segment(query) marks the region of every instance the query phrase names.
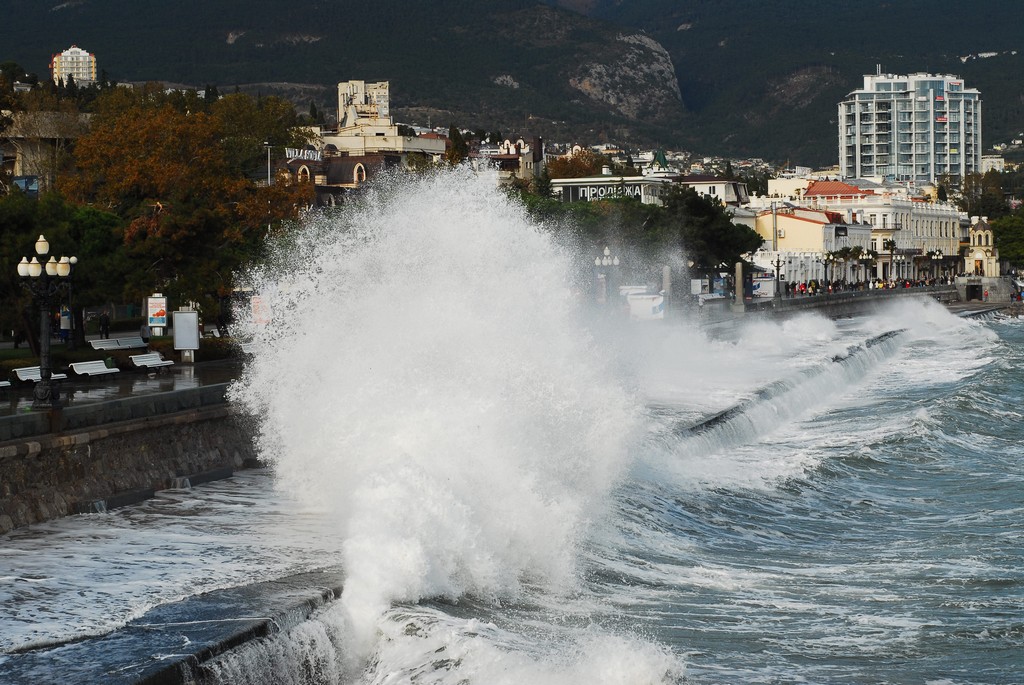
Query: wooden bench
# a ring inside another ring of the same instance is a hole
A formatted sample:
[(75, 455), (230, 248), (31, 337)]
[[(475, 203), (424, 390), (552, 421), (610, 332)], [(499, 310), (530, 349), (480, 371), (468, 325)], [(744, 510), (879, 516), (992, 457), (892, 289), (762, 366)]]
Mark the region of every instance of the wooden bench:
[(175, 364), (173, 360), (163, 358), (159, 352), (136, 355), (130, 355), (129, 358), (134, 366), (138, 368), (147, 368), (145, 369), (165, 367)]
[(6, 380), (0, 380), (0, 388), (7, 388), (11, 387), (11, 382)]
[(240, 349), (244, 354), (253, 354), (255, 351), (255, 342), (243, 342), (238, 344)]
[(92, 348), (96, 350), (105, 350), (118, 349), (119, 347), (118, 339), (98, 339), (90, 341)]
[(116, 373), (121, 370), (116, 367), (108, 367), (103, 360), (93, 360), (95, 361), (77, 362), (69, 364), (69, 368), (77, 375), (84, 376), (92, 376)]
[[(29, 381), (38, 382), (41, 380), (41, 371), (38, 365), (33, 367), (27, 367), (15, 368), (13, 371), (18, 380), (25, 382)], [(63, 380), (67, 379), (67, 374), (55, 373), (51, 371), (51, 380)]]

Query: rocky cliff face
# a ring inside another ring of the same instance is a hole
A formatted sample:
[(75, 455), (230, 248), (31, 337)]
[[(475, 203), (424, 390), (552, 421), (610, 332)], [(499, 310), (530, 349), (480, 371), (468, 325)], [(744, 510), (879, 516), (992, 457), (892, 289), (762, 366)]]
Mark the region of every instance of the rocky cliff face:
[(607, 59), (582, 64), (569, 78), (569, 85), (592, 101), (611, 107), (617, 113), (631, 120), (661, 121), (679, 115), (682, 110), (682, 100), (674, 67), (668, 52), (656, 41), (642, 34), (620, 34), (613, 49), (609, 50)]

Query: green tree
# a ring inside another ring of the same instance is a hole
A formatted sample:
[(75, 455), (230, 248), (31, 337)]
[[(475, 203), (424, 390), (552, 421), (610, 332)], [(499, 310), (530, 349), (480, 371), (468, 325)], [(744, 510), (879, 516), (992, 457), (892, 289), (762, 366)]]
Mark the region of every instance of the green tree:
[(223, 135), (220, 145), (224, 151), (228, 167), (234, 175), (243, 175), (265, 163), (267, 142), (280, 153), (282, 147), (302, 148), (311, 142), (309, 134), (299, 127), (295, 109), (288, 101), (275, 97), (253, 98), (245, 94), (237, 93), (222, 97), (210, 105), (210, 114), (217, 120)]
[(1004, 216), (1010, 212), (1010, 208), (1004, 197), (1002, 186), (1002, 173), (993, 170), (983, 174), (968, 174), (961, 182), (956, 203), (959, 208), (970, 216), (986, 216), (993, 219)]
[(735, 224), (720, 203), (689, 188), (675, 187), (663, 196), (665, 208), (665, 229), (677, 235), (682, 251), (697, 263), (706, 266), (742, 261), (744, 256), (760, 248), (764, 239), (748, 226)]
[(427, 154), (420, 152), (411, 152), (406, 157), (406, 170), (413, 172), (423, 172), (433, 168), (435, 166)]
[[(37, 200), (29, 198), (18, 190), (0, 200), (0, 224), (4, 229), (0, 234), (0, 262), (14, 266), (22, 257), (34, 257), (34, 243), (39, 234), (45, 234), (58, 258), (63, 255), (79, 258), (72, 275), (75, 310), (114, 298), (119, 299), (123, 288), (123, 277), (127, 270), (125, 251), (119, 237), (123, 221), (117, 216), (92, 207), (73, 205), (55, 193), (45, 193)], [(0, 326), (6, 331), (19, 330), (31, 341), (35, 340), (36, 320), (31, 312), (31, 301), (20, 284), (20, 280), (13, 267), (0, 272)]]
[(549, 172), (546, 166), (543, 167), (538, 175), (534, 177), (531, 188), (532, 192), (542, 197), (551, 197), (553, 189)]
[(764, 195), (768, 195), (768, 186), (769, 174), (766, 172), (760, 173), (753, 171), (741, 171), (738, 178), (747, 185), (748, 192), (751, 194)]
[(244, 147), (256, 148), (257, 134), (275, 130), (281, 121), (289, 120), (276, 100), (256, 107), (246, 96), (229, 96), (213, 104), (210, 113), (189, 110), (197, 101), (187, 98), (138, 98), (115, 93), (102, 102), (89, 134), (80, 139), (75, 151), (76, 171), (60, 187), (74, 202), (91, 203), (113, 210), (125, 221), (120, 233), (127, 259), (122, 272), (122, 296), (131, 300), (158, 289), (179, 302), (194, 301), (200, 303), (208, 315), (215, 315), (222, 296), (231, 290), (233, 273), (246, 261), (259, 256), (267, 231), (312, 202), (313, 185), (281, 182), (268, 187), (255, 185), (248, 177), (252, 155)]
[(999, 252), (1000, 258), (1007, 261), (1015, 268), (1024, 267), (1024, 215), (1019, 211), (1013, 214), (989, 221), (993, 231), (994, 242)]
[(449, 129), (449, 140), (445, 154), (445, 161), (450, 165), (457, 165), (467, 158), (469, 153), (469, 147), (467, 142), (458, 127), (452, 124)]

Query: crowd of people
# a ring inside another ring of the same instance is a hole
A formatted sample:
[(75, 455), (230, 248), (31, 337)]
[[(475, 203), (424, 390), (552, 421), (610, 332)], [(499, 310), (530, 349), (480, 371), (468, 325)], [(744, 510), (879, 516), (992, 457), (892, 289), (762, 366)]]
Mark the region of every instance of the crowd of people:
[(807, 296), (832, 293), (884, 289), (890, 289), (920, 287), (929, 287), (939, 285), (951, 285), (955, 280), (951, 277), (944, 276), (936, 278), (908, 279), (904, 278), (885, 280), (876, 278), (866, 281), (851, 282), (844, 280), (812, 280), (799, 282), (793, 281), (784, 283), (784, 295), (790, 297)]

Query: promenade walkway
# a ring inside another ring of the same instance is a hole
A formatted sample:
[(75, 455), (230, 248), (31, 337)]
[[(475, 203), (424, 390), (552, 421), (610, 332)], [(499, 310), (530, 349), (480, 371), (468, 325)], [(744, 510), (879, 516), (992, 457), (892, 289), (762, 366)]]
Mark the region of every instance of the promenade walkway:
[(78, 430), (111, 422), (157, 416), (187, 409), (223, 405), (228, 384), (241, 373), (242, 357), (235, 357), (221, 361), (187, 364), (178, 362), (160, 370), (123, 370), (119, 373), (89, 378), (70, 377), (59, 383), (60, 409), (58, 413), (32, 410), (35, 383), (14, 383), (9, 387), (0, 389), (0, 442), (22, 439), (54, 431)]
[[(195, 364), (184, 364), (178, 363), (159, 372), (127, 371), (112, 375), (80, 380), (70, 378), (60, 383), (61, 402), (64, 407), (73, 407), (139, 396), (228, 383), (238, 376), (241, 370), (241, 360), (228, 360)], [(31, 411), (34, 383), (23, 383), (0, 391), (0, 417), (9, 416)]]

